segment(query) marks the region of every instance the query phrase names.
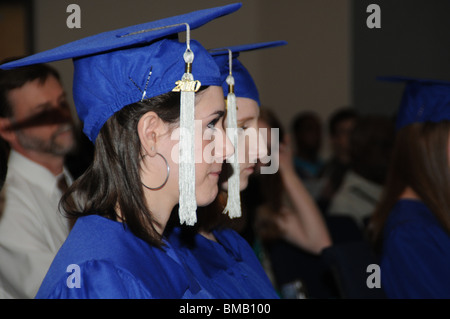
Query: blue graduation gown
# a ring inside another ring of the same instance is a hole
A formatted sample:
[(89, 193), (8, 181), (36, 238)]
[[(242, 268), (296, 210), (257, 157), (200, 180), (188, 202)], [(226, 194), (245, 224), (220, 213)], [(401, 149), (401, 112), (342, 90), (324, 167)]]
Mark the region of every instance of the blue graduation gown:
[(445, 231), (431, 212), (423, 202), (412, 200), (399, 200), (390, 214), (384, 230), (384, 238), (381, 265), (381, 280), (382, 286), (388, 298), (450, 298), (450, 237)]
[(162, 249), (150, 245), (134, 235), (121, 223), (113, 221), (97, 215), (90, 215), (79, 218), (69, 235), (57, 254), (35, 298), (86, 298), (119, 299), (162, 298), (166, 299), (177, 298), (211, 298), (210, 294), (200, 287), (169, 243)]
[(227, 299), (227, 298), (240, 299), (278, 299), (279, 297), (276, 292), (252, 249), (246, 241), (237, 233), (233, 230), (229, 229), (214, 230), (213, 233), (217, 240), (217, 242), (210, 240), (199, 234), (190, 233), (190, 241), (186, 239), (185, 235), (180, 227), (175, 227), (168, 236), (168, 240), (182, 257), (192, 273), (202, 286), (212, 294), (214, 298)]

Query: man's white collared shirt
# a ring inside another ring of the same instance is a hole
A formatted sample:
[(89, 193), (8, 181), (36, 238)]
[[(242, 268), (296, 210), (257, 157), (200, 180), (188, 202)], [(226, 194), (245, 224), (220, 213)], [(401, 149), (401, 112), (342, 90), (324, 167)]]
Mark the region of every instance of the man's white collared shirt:
[[(57, 185), (58, 176), (54, 176), (49, 170), (12, 150), (8, 162), (8, 171), (4, 187), (4, 208), (0, 216), (0, 298), (34, 298), (45, 275), (54, 257), (68, 235), (69, 231), (69, 226), (66, 218), (59, 212), (58, 205), (62, 194)], [(72, 179), (66, 169), (63, 173), (70, 184)]]

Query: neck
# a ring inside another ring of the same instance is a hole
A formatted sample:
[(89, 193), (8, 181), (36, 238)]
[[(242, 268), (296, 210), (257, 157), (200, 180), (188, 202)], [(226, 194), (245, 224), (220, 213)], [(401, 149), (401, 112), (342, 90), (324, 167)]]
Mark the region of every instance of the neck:
[(200, 229), (199, 234), (208, 239), (215, 242), (218, 242), (217, 239), (212, 232), (208, 232), (201, 230)]
[(405, 199), (420, 200), (420, 197), (411, 187), (407, 186), (400, 196), (400, 199)]
[(160, 190), (149, 190), (144, 187), (144, 192), (147, 204), (147, 206), (152, 214), (153, 218), (159, 223), (154, 225), (159, 234), (163, 234), (173, 209), (178, 202), (178, 197), (172, 201), (167, 194), (164, 194), (164, 188)]
[(14, 148), (14, 150), (23, 156), (36, 163), (44, 167), (50, 171), (53, 175), (57, 176), (63, 172), (64, 162), (64, 156), (56, 156), (51, 154), (47, 154), (26, 150), (22, 148)]

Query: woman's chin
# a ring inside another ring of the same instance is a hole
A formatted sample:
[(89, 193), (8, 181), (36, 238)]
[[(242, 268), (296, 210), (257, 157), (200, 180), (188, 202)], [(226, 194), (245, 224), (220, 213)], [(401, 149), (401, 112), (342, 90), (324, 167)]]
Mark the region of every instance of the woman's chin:
[(208, 194), (210, 195), (206, 195), (204, 191), (200, 199), (197, 195), (197, 206), (202, 207), (207, 206), (213, 202), (217, 196), (218, 194), (218, 188), (217, 186), (212, 189), (208, 190)]

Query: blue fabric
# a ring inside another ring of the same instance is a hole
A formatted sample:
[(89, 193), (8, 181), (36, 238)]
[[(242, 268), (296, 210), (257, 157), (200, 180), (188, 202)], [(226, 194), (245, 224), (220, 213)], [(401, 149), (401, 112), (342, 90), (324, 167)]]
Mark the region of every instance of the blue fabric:
[(419, 79), (403, 77), (379, 77), (380, 80), (406, 83), (397, 116), (397, 121), (396, 126), (397, 130), (412, 123), (433, 122), (439, 122), (445, 120), (450, 120), (450, 82), (446, 81), (433, 80), (429, 79)]
[(238, 59), (241, 52), (249, 51), (279, 46), (288, 44), (286, 41), (274, 41), (272, 42), (267, 42), (225, 47), (210, 50), (211, 55), (213, 56), (221, 72), (222, 86), (224, 92), (224, 96), (227, 96), (229, 89), (226, 79), (230, 73), (229, 60), (229, 49), (232, 53), (232, 74), (235, 81), (234, 92), (236, 97), (249, 98), (255, 101), (260, 105), (259, 93), (253, 79), (248, 71)]
[(388, 298), (450, 298), (450, 237), (444, 230), (432, 213), (423, 202), (411, 200), (399, 200), (390, 214), (385, 227), (383, 249), (380, 269), (381, 275), (382, 287)]
[(168, 236), (168, 240), (182, 257), (192, 273), (202, 286), (213, 295), (214, 298), (222, 298), (247, 299), (251, 298), (264, 299), (278, 299), (279, 297), (273, 287), (260, 263), (252, 249), (244, 239), (233, 230), (227, 229), (212, 231), (218, 242), (212, 241), (197, 233), (190, 232), (187, 236), (191, 236), (188, 241), (182, 227), (175, 227)]
[[(101, 128), (108, 118), (125, 106), (140, 101), (145, 98), (151, 98), (172, 91), (176, 86), (175, 82), (181, 79), (185, 71), (185, 64), (183, 56), (186, 50), (186, 44), (169, 38), (174, 36), (178, 33), (186, 30), (186, 22), (192, 30), (214, 19), (233, 12), (240, 8), (242, 4), (232, 4), (226, 6), (196, 11), (186, 14), (112, 31), (102, 33), (76, 41), (15, 61), (1, 65), (0, 68), (9, 69), (32, 64), (49, 62), (71, 58), (74, 63), (74, 75), (73, 94), (76, 108), (80, 119), (84, 125), (83, 130), (90, 140), (94, 142)], [(199, 81), (206, 86), (213, 85), (222, 86), (220, 72), (211, 55), (197, 41), (191, 41), (190, 48), (194, 55), (194, 61), (192, 65), (192, 72), (194, 79)]]
[[(169, 243), (162, 250), (150, 245), (133, 235), (123, 224), (95, 215), (89, 215), (78, 219), (67, 239), (57, 254), (35, 298), (56, 299), (62, 298), (119, 299), (162, 298), (167, 299), (178, 298), (212, 298), (211, 294), (200, 286)], [(67, 283), (68, 278), (75, 272), (67, 270), (70, 265), (79, 265), (80, 283), (80, 288), (70, 288)]]
[(319, 160), (316, 162), (311, 162), (301, 159), (298, 157), (294, 157), (294, 165), (299, 175), (304, 178), (313, 177), (317, 177), (321, 174), (324, 167), (324, 165), (323, 161)]
[[(175, 82), (181, 79), (185, 69), (185, 63), (183, 59), (183, 55), (186, 49), (186, 45), (175, 40), (164, 39), (145, 47), (139, 47), (105, 53), (74, 60), (74, 74), (73, 95), (79, 118), (84, 124), (83, 131), (93, 142), (101, 128), (108, 118), (125, 106), (142, 100), (144, 90), (146, 92), (145, 98), (151, 98), (171, 91), (175, 86)], [(192, 72), (195, 80), (199, 80), (204, 85), (211, 85), (222, 86), (219, 69), (210, 55), (198, 42), (191, 40), (191, 49), (195, 55)]]

